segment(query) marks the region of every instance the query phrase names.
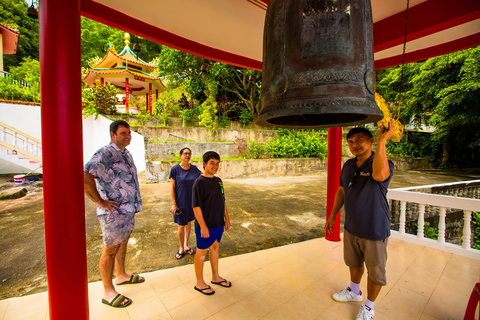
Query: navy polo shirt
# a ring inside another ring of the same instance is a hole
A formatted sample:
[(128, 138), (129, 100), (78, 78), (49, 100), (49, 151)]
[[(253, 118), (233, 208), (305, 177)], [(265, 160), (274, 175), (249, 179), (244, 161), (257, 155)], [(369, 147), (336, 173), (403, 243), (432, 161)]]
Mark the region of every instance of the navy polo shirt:
[[(371, 156), (359, 169), (356, 165), (356, 158), (348, 160), (343, 166), (340, 179), (340, 185), (344, 190), (345, 223), (344, 228), (350, 233), (361, 238), (373, 240), (383, 240), (390, 236), (390, 211), (387, 196), (388, 186), (393, 174), (394, 164), (389, 159), (390, 175), (387, 180), (380, 182), (373, 179), (372, 174), (372, 168), (374, 155), (373, 151)], [(355, 180), (352, 185), (351, 180)], [(352, 178), (355, 173), (356, 177)]]

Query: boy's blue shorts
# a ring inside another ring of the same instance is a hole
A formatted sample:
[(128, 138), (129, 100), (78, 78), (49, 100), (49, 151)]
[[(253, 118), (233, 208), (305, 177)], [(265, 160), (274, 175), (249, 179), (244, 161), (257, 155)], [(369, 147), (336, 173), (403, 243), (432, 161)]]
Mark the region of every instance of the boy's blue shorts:
[(201, 229), (196, 226), (195, 225), (196, 242), (197, 248), (202, 250), (207, 249), (217, 240), (220, 244), (224, 230), (224, 226), (219, 227), (211, 229), (209, 229), (209, 238), (202, 238), (201, 235)]

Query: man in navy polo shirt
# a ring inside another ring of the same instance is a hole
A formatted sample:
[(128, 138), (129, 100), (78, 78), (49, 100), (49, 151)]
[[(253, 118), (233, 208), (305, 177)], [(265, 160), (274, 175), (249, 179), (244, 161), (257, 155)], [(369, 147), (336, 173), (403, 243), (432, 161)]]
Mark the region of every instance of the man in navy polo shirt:
[(343, 205), (345, 208), (344, 245), (344, 260), (350, 271), (351, 285), (332, 295), (333, 299), (340, 302), (362, 301), (363, 297), (359, 286), (366, 266), (368, 274), (367, 289), (367, 299), (362, 305), (356, 319), (361, 320), (372, 320), (374, 315), (374, 302), (382, 287), (386, 285), (386, 276), (387, 244), (390, 233), (390, 213), (388, 201), (386, 195), (395, 165), (387, 158), (386, 149), (386, 142), (394, 133), (394, 123), (391, 119), (388, 130), (380, 130), (375, 154), (372, 150), (374, 140), (370, 130), (363, 128), (352, 128), (347, 135), (348, 146), (355, 158), (348, 160), (343, 166), (340, 180), (340, 184), (335, 197), (333, 208), (325, 226), (326, 233), (333, 233), (335, 217)]

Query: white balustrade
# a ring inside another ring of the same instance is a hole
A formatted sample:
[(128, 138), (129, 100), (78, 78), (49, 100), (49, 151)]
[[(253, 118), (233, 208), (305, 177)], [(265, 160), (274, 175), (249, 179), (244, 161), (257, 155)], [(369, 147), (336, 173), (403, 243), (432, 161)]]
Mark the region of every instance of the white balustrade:
[[(392, 237), (445, 251), (480, 260), (480, 250), (471, 249), (471, 240), (472, 236), (471, 231), (472, 211), (480, 212), (480, 180), (466, 182), (408, 188), (389, 189), (387, 196), (390, 202), (396, 201), (400, 204), (398, 226), (398, 231), (392, 230)], [(451, 212), (458, 212), (463, 210), (463, 228), (461, 240), (461, 245), (454, 244), (446, 242), (446, 217)], [(438, 214), (438, 240), (429, 239), (424, 236), (425, 228), (425, 218), (433, 216), (431, 214)], [(406, 232), (407, 216), (408, 212), (408, 219), (417, 218), (417, 234), (413, 235)], [(433, 189), (437, 194), (426, 193)]]
[(471, 221), (472, 211), (465, 210), (464, 213), (464, 219), (462, 245), (463, 249), (470, 249), (471, 241), (471, 226), (470, 228)]
[(439, 228), (438, 242), (443, 244), (445, 241), (446, 217), (446, 208), (444, 207), (440, 207), (439, 216), (439, 223), (438, 230)]
[(400, 201), (400, 206), (401, 210), (400, 217), (400, 222), (399, 233), (401, 234), (405, 234), (405, 230), (406, 214), (406, 201)]
[(42, 154), (41, 141), (4, 124), (0, 123), (1, 133), (1, 139), (0, 141), (4, 147), (14, 150), (19, 153), (21, 153), (25, 156), (29, 157), (37, 161), (42, 162)]
[(419, 213), (417, 225), (418, 225), (417, 233), (417, 237), (420, 239), (423, 239), (424, 237), (424, 228), (425, 220), (424, 222), (425, 210), (425, 205), (423, 204), (419, 204), (418, 209)]

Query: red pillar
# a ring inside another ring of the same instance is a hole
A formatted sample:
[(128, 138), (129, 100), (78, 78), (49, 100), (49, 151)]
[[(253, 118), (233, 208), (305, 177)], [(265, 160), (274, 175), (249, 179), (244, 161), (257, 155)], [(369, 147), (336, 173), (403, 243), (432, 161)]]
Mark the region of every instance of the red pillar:
[[(339, 181), (341, 172), (342, 156), (342, 128), (328, 128), (328, 154), (327, 189), (327, 220), (330, 215), (333, 207), (336, 193), (339, 186)], [(340, 213), (338, 213), (334, 224), (334, 232), (331, 234), (326, 234), (325, 239), (332, 241), (340, 241), (340, 219), (341, 221)]]
[(128, 104), (129, 98), (129, 83), (128, 78), (125, 78), (125, 99), (126, 113), (129, 113), (129, 108)]
[(81, 91), (80, 0), (41, 0), (39, 4), (39, 36), (40, 44), (42, 137), (43, 153), (44, 205), (45, 239), (49, 305), (49, 319), (89, 319), (85, 222), (84, 192), (83, 183), (83, 160)]
[(103, 86), (105, 82), (104, 81), (105, 79), (104, 78), (100, 78), (100, 85), (102, 85)]
[(146, 99), (146, 108), (145, 112), (148, 113), (149, 113), (149, 95), (147, 92), (145, 97)]
[(148, 100), (148, 107), (149, 113), (151, 116), (152, 112), (152, 85), (153, 84), (149, 83), (149, 87)]

